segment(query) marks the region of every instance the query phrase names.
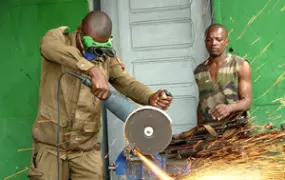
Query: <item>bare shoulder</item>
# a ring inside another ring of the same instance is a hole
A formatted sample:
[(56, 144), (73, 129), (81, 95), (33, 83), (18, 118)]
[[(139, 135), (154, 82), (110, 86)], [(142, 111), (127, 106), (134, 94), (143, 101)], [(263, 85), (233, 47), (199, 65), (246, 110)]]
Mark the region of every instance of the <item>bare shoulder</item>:
[(205, 66), (205, 65), (207, 61), (206, 59), (205, 61), (199, 64), (194, 70), (194, 74), (196, 74), (200, 72), (205, 71), (207, 70), (207, 66)]
[(240, 70), (239, 72), (239, 76), (242, 77), (246, 78), (247, 79), (251, 77), (251, 67), (249, 62), (247, 62), (249, 61), (244, 59), (241, 64)]
[(240, 68), (238, 68), (240, 73), (242, 73), (244, 71), (250, 71), (251, 69), (249, 61), (237, 55), (232, 55), (233, 59), (238, 66)]
[(245, 59), (237, 55), (231, 54), (233, 60), (237, 63), (241, 65), (242, 65), (246, 62), (249, 63), (248, 60)]
[(242, 68), (240, 69), (249, 69), (250, 71), (251, 67), (250, 64), (248, 60), (244, 60), (242, 64)]

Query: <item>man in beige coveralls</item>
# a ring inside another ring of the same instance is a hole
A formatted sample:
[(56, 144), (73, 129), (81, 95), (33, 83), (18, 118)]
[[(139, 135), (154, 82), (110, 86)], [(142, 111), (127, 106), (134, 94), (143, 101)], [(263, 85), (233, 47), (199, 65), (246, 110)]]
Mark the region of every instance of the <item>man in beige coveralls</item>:
[(81, 84), (79, 80), (69, 75), (65, 75), (61, 81), (60, 108), (61, 106), (60, 117), (60, 138), (61, 180), (98, 180), (103, 179), (103, 175), (102, 162), (100, 152), (100, 147), (97, 142), (100, 126), (100, 115), (101, 117), (100, 101), (105, 99), (109, 93), (108, 81), (120, 92), (140, 104), (145, 105), (152, 105), (163, 109), (167, 109), (171, 103), (172, 97), (166, 97), (162, 89), (153, 94), (151, 89), (142, 84), (128, 74), (124, 69), (119, 59), (105, 55), (102, 57), (98, 57), (93, 61), (89, 61), (82, 56), (83, 49), (82, 42), (82, 34), (90, 36), (95, 41), (101, 43), (107, 42), (111, 35), (112, 29), (112, 23), (108, 15), (100, 11), (88, 13), (84, 19), (77, 32), (69, 34), (68, 27), (64, 26), (48, 31), (41, 40), (40, 46), (42, 57), (42, 62), (41, 83), (40, 81), (38, 112), (33, 128), (34, 150), (32, 156), (32, 161), (28, 177), (33, 180), (57, 180), (58, 176), (57, 165), (57, 152), (56, 148), (57, 142), (57, 95), (58, 81), (60, 76), (63, 72), (70, 71), (90, 76), (93, 85), (92, 90)]

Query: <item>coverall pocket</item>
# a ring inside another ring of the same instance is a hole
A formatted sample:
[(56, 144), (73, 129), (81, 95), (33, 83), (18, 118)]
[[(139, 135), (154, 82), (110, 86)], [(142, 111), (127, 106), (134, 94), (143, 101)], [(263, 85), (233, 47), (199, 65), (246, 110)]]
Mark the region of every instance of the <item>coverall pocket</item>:
[(38, 171), (36, 168), (32, 167), (30, 167), (28, 174), (29, 175), (27, 175), (30, 180), (44, 180), (43, 175), (43, 173)]
[(41, 148), (37, 148), (35, 144), (34, 149), (35, 149), (33, 153), (32, 159), (31, 166), (30, 168), (27, 176), (28, 176), (30, 180), (44, 180), (43, 177), (44, 174), (38, 169), (40, 163), (43, 155), (43, 149)]
[[(52, 151), (46, 146), (42, 144), (38, 144), (34, 146), (36, 147), (35, 148), (32, 160), (31, 167), (28, 173), (28, 176), (30, 180), (57, 180), (58, 171), (57, 160), (57, 156), (49, 152)], [(61, 170), (62, 180), (66, 180), (65, 176), (69, 176), (68, 175), (67, 173), (63, 174), (63, 169), (65, 173), (66, 168), (62, 166), (60, 170)]]
[[(50, 106), (43, 104), (42, 104), (40, 108), (40, 113), (42, 117), (43, 118), (52, 122), (56, 124), (58, 124), (58, 119), (57, 110), (50, 107)], [(66, 127), (67, 125), (67, 118), (62, 110), (60, 112), (60, 126), (62, 127)]]

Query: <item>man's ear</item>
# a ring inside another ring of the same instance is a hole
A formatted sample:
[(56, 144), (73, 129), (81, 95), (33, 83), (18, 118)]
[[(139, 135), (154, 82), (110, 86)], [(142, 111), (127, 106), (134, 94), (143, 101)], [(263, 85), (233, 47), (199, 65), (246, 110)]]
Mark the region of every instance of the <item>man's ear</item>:
[(80, 52), (82, 53), (84, 49), (84, 47), (81, 41), (81, 32), (79, 29), (76, 33), (76, 45)]
[(229, 42), (230, 42), (228, 38), (226, 41), (226, 46), (228, 46)]
[(77, 28), (77, 32), (80, 32), (81, 33), (82, 28), (82, 24), (80, 24)]

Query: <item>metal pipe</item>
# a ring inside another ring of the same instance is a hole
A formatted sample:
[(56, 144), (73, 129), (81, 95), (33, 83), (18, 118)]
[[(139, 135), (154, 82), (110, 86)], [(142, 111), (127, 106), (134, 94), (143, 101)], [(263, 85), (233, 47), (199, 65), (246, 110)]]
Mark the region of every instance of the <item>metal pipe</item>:
[(103, 104), (102, 107), (102, 136), (101, 149), (103, 164), (104, 178), (105, 180), (109, 180), (110, 178), (109, 169), (108, 171), (109, 161), (109, 156), (107, 155), (109, 151), (108, 141), (108, 137), (107, 116), (107, 111)]
[[(108, 126), (107, 109), (120, 119), (121, 121), (125, 122), (125, 121), (131, 112), (137, 108), (134, 103), (132, 103), (125, 97), (121, 95), (117, 92), (115, 91), (111, 91), (111, 95), (105, 100), (103, 101), (102, 106), (102, 117), (103, 123), (102, 121), (103, 129), (103, 133), (102, 152), (104, 156), (108, 154), (109, 153), (108, 138)], [(109, 180), (113, 179), (112, 178), (112, 171), (110, 171), (109, 166), (109, 156), (105, 157), (103, 157), (104, 177), (104, 179)]]

